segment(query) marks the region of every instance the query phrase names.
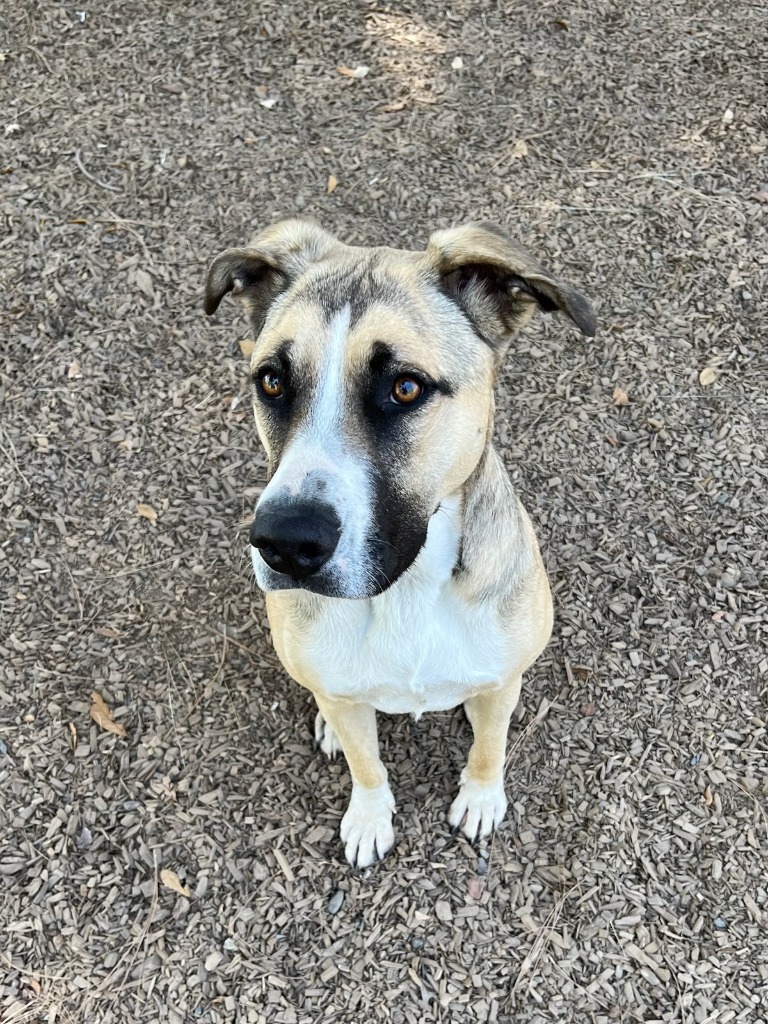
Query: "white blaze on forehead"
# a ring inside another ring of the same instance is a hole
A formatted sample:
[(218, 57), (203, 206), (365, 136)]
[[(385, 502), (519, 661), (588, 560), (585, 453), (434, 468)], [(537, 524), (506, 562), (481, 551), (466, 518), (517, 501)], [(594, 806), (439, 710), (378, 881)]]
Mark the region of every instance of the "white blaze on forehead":
[(287, 491), (291, 497), (297, 497), (302, 490), (309, 474), (318, 479), (327, 479), (338, 475), (347, 452), (343, 431), (345, 353), (351, 314), (347, 304), (331, 321), (326, 345), (317, 369), (317, 378), (308, 415), (283, 453), (278, 469), (265, 492)]
[(329, 335), (323, 358), (318, 369), (318, 378), (313, 402), (308, 421), (308, 433), (319, 441), (333, 443), (339, 430), (343, 406), (345, 370), (345, 352), (349, 331), (351, 311), (348, 303), (334, 317), (329, 326)]

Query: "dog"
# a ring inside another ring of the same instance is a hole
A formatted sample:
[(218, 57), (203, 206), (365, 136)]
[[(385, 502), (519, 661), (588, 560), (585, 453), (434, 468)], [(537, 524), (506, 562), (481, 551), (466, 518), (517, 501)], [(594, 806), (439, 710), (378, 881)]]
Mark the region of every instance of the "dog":
[(463, 705), (474, 737), (447, 819), (472, 841), (487, 836), (503, 819), (507, 806), (504, 778), (507, 733), (523, 676), (549, 642), (553, 618), (551, 594), (534, 530), (493, 444), (494, 379), (511, 342), (536, 310), (564, 312), (586, 336), (594, 336), (597, 322), (587, 301), (569, 285), (558, 280), (496, 226), (472, 224), (434, 232), (424, 252), (345, 246), (312, 220), (288, 219), (259, 234), (244, 248), (225, 249), (209, 265), (204, 310), (211, 316), (228, 292), (244, 305), (256, 343), (250, 360), (256, 428), (269, 459), (270, 480), (257, 503), (249, 536), (256, 582), (263, 589), (274, 646), (289, 676), (313, 693), (318, 707), (314, 734), (326, 755), (344, 752), (353, 790), (339, 829), (349, 864), (364, 869), (392, 848), (395, 803), (378, 747), (376, 712), (421, 714)]

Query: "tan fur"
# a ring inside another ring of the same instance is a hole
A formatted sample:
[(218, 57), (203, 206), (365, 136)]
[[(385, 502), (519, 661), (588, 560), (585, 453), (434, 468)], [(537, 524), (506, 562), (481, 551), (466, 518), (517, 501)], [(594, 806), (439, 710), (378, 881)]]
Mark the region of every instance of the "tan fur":
[[(329, 334), (338, 283), (365, 266), (355, 315), (350, 317), (343, 353), (343, 387), (338, 402), (354, 407), (356, 381), (362, 380), (376, 345), (386, 344), (401, 365), (448, 384), (452, 392), (423, 406), (406, 454), (398, 451), (397, 481), (431, 516), (426, 544), (405, 575), (380, 595), (347, 602), (298, 588), (267, 591), (266, 603), (275, 648), (289, 675), (313, 693), (328, 730), (328, 753), (340, 743), (352, 774), (353, 794), (341, 828), (349, 861), (362, 867), (384, 853), (393, 840), (391, 817), (394, 805), (378, 750), (375, 707), (414, 711), (463, 702), (475, 736), (449, 818), (471, 838), (486, 834), (504, 814), (503, 778), (507, 730), (524, 674), (546, 645), (552, 628), (552, 600), (535, 533), (492, 443), (494, 375), (514, 334), (538, 306), (565, 311), (588, 335), (595, 331), (589, 304), (569, 286), (559, 282), (499, 229), (477, 224), (434, 233), (425, 252), (347, 247), (309, 221), (291, 220), (258, 235), (246, 249), (228, 250), (215, 259), (207, 279), (206, 310), (212, 312), (227, 291), (233, 291), (249, 312), (257, 340), (251, 360), (254, 372), (289, 340), (293, 374), (311, 381), (322, 377), (326, 348), (335, 343)], [(427, 667), (419, 668), (426, 636), (407, 631), (409, 615), (431, 631), (425, 600), (434, 601), (435, 657), (441, 658), (440, 637), (451, 643), (464, 627), (477, 652), (461, 647), (456, 663), (457, 679), (434, 688)], [(259, 402), (254, 403), (259, 434), (273, 461), (273, 441)], [(340, 407), (337, 429), (355, 449), (354, 422)], [(383, 646), (361, 659), (367, 637), (381, 636)], [(346, 678), (352, 663), (364, 665), (367, 681)], [(301, 423), (293, 423), (284, 451), (301, 432)], [(403, 681), (377, 684), (376, 657), (381, 676)], [(413, 650), (413, 678), (409, 680), (407, 651)], [(457, 546), (450, 565), (442, 564), (454, 542)], [(402, 670), (389, 666), (388, 657), (404, 662)], [(471, 679), (476, 659), (479, 676)]]

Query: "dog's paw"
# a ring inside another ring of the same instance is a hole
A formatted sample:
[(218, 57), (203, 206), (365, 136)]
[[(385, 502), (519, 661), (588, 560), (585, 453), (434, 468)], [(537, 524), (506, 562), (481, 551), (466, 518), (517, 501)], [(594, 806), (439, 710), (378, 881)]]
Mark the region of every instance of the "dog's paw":
[(486, 784), (462, 778), (459, 793), (453, 802), (449, 812), (449, 822), (454, 832), (460, 828), (466, 837), (473, 842), (490, 834), (503, 820), (507, 806), (507, 800), (502, 779)]
[(384, 783), (374, 789), (365, 789), (358, 785), (353, 784), (352, 794), (348, 808), (341, 822), (340, 834), (345, 847), (345, 857), (353, 867), (364, 868), (383, 858), (394, 844), (394, 831), (392, 823), (392, 816), (395, 810), (395, 802), (388, 783)]
[(342, 748), (337, 736), (331, 727), (325, 720), (321, 712), (318, 711), (315, 720), (315, 739), (318, 746), (326, 755), (330, 759), (334, 759), (338, 753), (342, 752)]

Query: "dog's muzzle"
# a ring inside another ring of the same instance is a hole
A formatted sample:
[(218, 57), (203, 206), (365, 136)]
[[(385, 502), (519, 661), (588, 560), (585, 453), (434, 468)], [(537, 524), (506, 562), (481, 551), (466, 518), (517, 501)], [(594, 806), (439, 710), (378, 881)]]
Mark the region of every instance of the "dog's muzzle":
[(311, 502), (279, 503), (257, 509), (250, 533), (250, 544), (258, 550), (266, 565), (274, 571), (297, 581), (306, 579), (319, 571), (331, 558), (336, 550), (341, 534), (341, 523), (335, 511), (330, 505)]

